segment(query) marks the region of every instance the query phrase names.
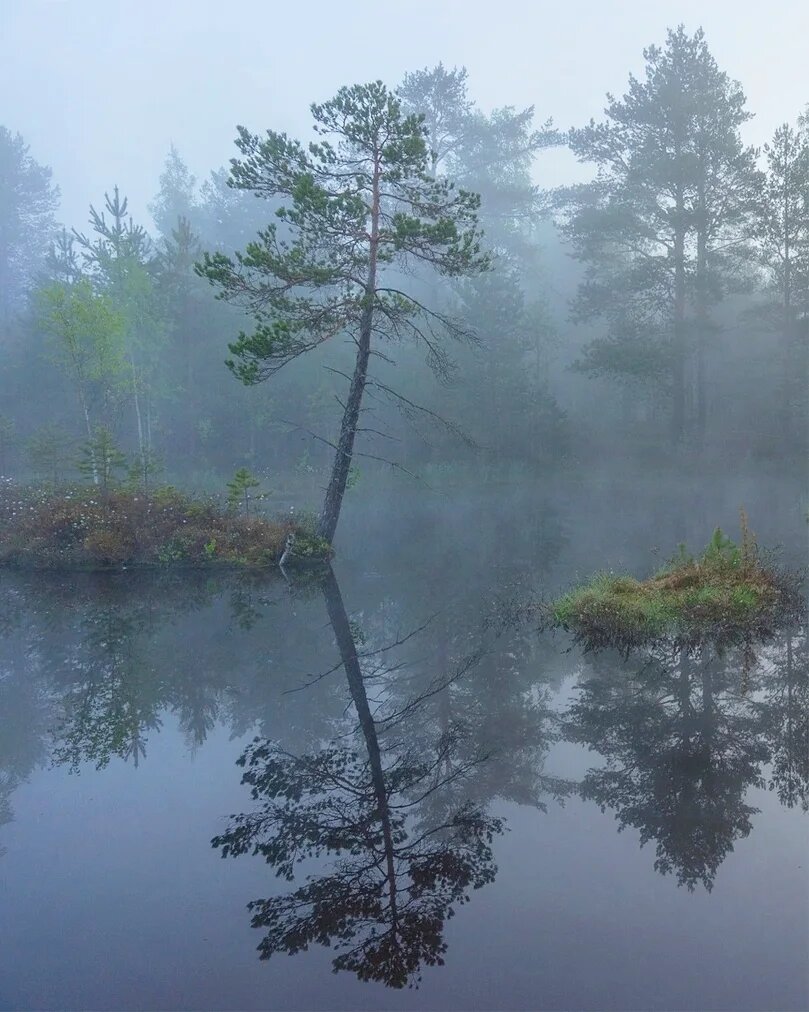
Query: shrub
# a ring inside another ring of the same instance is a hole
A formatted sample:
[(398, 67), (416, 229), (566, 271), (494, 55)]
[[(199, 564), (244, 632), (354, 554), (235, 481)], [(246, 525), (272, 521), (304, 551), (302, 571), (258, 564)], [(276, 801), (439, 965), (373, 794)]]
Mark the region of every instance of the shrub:
[(174, 564), (201, 566), (216, 564), (261, 567), (277, 564), (291, 531), (300, 537), (301, 557), (312, 559), (328, 558), (329, 546), (299, 528), (294, 520), (271, 521), (257, 516), (242, 516), (220, 509), (213, 500), (193, 499), (171, 487), (162, 487), (150, 495), (112, 489), (103, 497), (95, 488), (78, 487), (63, 490), (58, 494), (42, 489), (22, 489), (7, 481), (0, 483), (0, 564), (52, 568), (94, 568), (115, 565), (164, 566)]

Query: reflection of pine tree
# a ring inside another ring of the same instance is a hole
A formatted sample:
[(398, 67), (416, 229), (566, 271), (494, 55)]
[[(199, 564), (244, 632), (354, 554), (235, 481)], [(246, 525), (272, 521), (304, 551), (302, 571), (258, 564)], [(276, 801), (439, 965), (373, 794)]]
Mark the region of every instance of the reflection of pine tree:
[(567, 734), (570, 739), (587, 745), (605, 758), (605, 767), (589, 770), (582, 784), (582, 796), (615, 811), (621, 829), (631, 826), (639, 830), (641, 845), (656, 840), (655, 868), (663, 874), (674, 873), (679, 883), (691, 890), (700, 882), (710, 891), (720, 865), (738, 839), (748, 836), (754, 809), (743, 802), (747, 787), (762, 785), (761, 767), (768, 757), (760, 716), (738, 689), (740, 678), (732, 657), (695, 659), (682, 656), (675, 665), (648, 659), (637, 672), (620, 665), (605, 668), (581, 686), (581, 695), (568, 711)]
[[(212, 840), (224, 855), (260, 854), (284, 877), (292, 881), (296, 864), (308, 858), (328, 854), (336, 857), (326, 873), (312, 875), (293, 892), (251, 902), (252, 926), (267, 929), (258, 948), (262, 958), (305, 950), (313, 942), (335, 947), (334, 969), (354, 971), (359, 978), (401, 987), (417, 977), (420, 966), (441, 964), (446, 947), (442, 931), (456, 904), (465, 902), (469, 890), (490, 882), (495, 876), (491, 844), (503, 823), (470, 804), (463, 804), (437, 822), (423, 819), (426, 801), (455, 780), (467, 776), (481, 757), (455, 765), (450, 758), (456, 740), (450, 735), (440, 736), (431, 751), (407, 745), (403, 714), (396, 716), (396, 734), (384, 735), (385, 721), (372, 713), (351, 624), (333, 574), (328, 573), (322, 587), (358, 724), (351, 746), (339, 744), (300, 756), (292, 755), (270, 740), (256, 739), (239, 761), (254, 799), (262, 804), (257, 811), (232, 817), (228, 831)], [(411, 699), (407, 720), (418, 721), (418, 705)]]

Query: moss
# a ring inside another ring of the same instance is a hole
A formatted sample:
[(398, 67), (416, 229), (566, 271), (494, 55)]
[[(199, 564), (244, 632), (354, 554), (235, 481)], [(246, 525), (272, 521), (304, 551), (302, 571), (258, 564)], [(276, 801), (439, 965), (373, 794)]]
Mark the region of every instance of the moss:
[(332, 550), (325, 542), (313, 540), (308, 531), (290, 519), (276, 521), (257, 516), (240, 516), (210, 500), (192, 498), (173, 488), (162, 488), (149, 495), (115, 490), (102, 498), (94, 488), (78, 487), (55, 491), (16, 487), (4, 482), (0, 490), (0, 564), (23, 568), (88, 569), (118, 566), (234, 566), (260, 568), (276, 565), (290, 533), (302, 542), (306, 562), (328, 559)]
[(687, 554), (683, 546), (669, 564), (649, 579), (641, 581), (624, 574), (601, 573), (556, 600), (550, 607), (551, 622), (572, 632), (590, 647), (615, 646), (625, 651), (666, 638), (681, 643), (696, 643), (707, 637), (714, 639), (734, 639), (753, 633), (760, 635), (779, 621), (779, 617), (793, 611), (796, 599), (789, 580), (762, 561), (747, 531), (743, 529), (743, 544), (740, 548), (717, 530), (702, 555), (696, 559)]

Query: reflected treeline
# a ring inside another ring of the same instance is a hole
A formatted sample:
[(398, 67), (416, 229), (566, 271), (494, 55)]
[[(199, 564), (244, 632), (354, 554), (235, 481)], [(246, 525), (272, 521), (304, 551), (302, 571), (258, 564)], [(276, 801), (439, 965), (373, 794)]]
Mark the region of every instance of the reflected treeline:
[(749, 834), (756, 809), (746, 802), (748, 788), (769, 786), (786, 806), (800, 805), (806, 811), (809, 786), (807, 723), (809, 716), (809, 659), (805, 632), (786, 631), (781, 638), (761, 649), (759, 658), (751, 658), (750, 646), (719, 652), (706, 647), (695, 653), (679, 652), (669, 657), (652, 654), (625, 660), (609, 652), (590, 656), (591, 673), (579, 683), (578, 695), (565, 716), (565, 736), (599, 754), (604, 762), (588, 771), (580, 787), (582, 796), (615, 813), (621, 829), (632, 827), (639, 832), (641, 844), (654, 841), (656, 869), (692, 889), (700, 882), (710, 891), (718, 868), (738, 840)]
[[(13, 793), (37, 767), (55, 763), (76, 770), (147, 759), (151, 735), (178, 728), (191, 749), (201, 747), (214, 727), (255, 739), (241, 759), (254, 802), (213, 841), (227, 855), (256, 854), (272, 865), (282, 885), (251, 904), (253, 923), (261, 932), (260, 955), (299, 951), (315, 943), (334, 947), (334, 966), (396, 987), (417, 980), (420, 968), (443, 960), (445, 922), (474, 889), (493, 880), (504, 802), (535, 807), (573, 794), (597, 804), (655, 848), (655, 867), (688, 888), (711, 888), (722, 862), (755, 823), (749, 788), (768, 787), (784, 807), (809, 811), (809, 649), (804, 629), (787, 630), (764, 646), (666, 656), (563, 653), (557, 641), (526, 626), (519, 595), (469, 581), (451, 601), (414, 579), (382, 592), (372, 573), (346, 594), (365, 604), (349, 612), (333, 572), (292, 581), (186, 574), (31, 577), (4, 575), (0, 606), (0, 822), (11, 819)], [(595, 760), (579, 784), (566, 779), (550, 749), (562, 738), (591, 750)], [(578, 665), (580, 678), (572, 693), (558, 690)]]
[(769, 750), (769, 788), (776, 792), (782, 804), (790, 808), (799, 807), (805, 812), (809, 811), (809, 644), (805, 630), (800, 633), (790, 630), (768, 649), (764, 670), (758, 686), (755, 704), (760, 714), (764, 734)]

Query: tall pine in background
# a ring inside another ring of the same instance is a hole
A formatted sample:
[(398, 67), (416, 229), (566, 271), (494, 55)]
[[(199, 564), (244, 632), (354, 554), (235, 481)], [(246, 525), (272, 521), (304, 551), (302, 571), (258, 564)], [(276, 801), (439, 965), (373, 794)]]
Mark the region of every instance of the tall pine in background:
[(643, 80), (630, 76), (628, 91), (619, 99), (609, 95), (604, 120), (570, 132), (569, 144), (579, 160), (597, 167), (596, 179), (592, 183), (566, 189), (560, 195), (566, 234), (587, 271), (574, 307), (578, 320), (603, 319), (608, 332), (585, 349), (580, 365), (585, 371), (623, 378), (628, 375), (657, 384), (670, 398), (672, 436), (678, 442), (687, 435), (701, 439), (709, 406), (704, 364), (713, 331), (710, 309), (736, 285), (749, 243), (754, 194), (759, 181), (753, 149), (742, 144), (739, 127), (750, 118), (741, 86), (719, 70), (700, 29), (691, 37), (682, 26), (668, 33), (665, 47), (652, 46), (643, 51), (646, 64)]

